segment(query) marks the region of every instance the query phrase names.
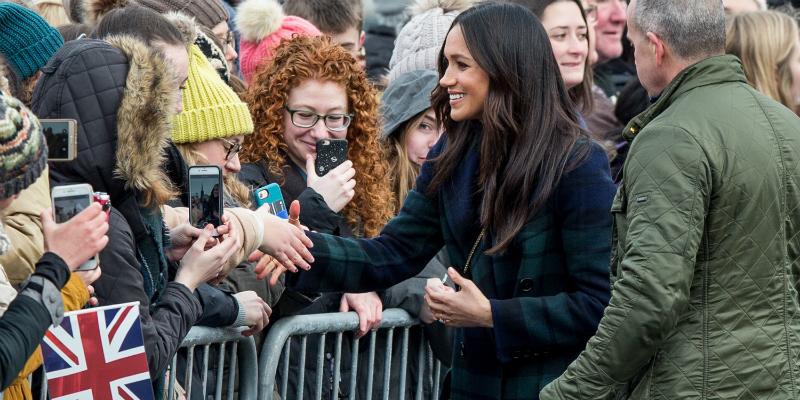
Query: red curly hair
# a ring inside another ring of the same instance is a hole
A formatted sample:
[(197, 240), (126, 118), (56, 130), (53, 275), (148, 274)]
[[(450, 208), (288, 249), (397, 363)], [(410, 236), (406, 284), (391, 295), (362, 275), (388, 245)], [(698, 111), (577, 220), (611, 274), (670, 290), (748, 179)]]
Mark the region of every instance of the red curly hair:
[(354, 163), (356, 186), (354, 198), (341, 212), (352, 227), (362, 227), (364, 237), (376, 236), (385, 224), (393, 215), (393, 198), (387, 178), (388, 165), (378, 141), (378, 101), (376, 92), (355, 60), (347, 51), (326, 37), (311, 37), (301, 36), (283, 42), (276, 50), (274, 59), (264, 63), (258, 68), (243, 98), (250, 108), (254, 123), (255, 133), (246, 137), (240, 155), (244, 162), (265, 161), (270, 173), (282, 179), (284, 167), (288, 165), (288, 147), (283, 138), (284, 128), (283, 109), (291, 90), (307, 80), (331, 81), (344, 87), (348, 98), (349, 108), (355, 116), (347, 132), (348, 148), (348, 158)]

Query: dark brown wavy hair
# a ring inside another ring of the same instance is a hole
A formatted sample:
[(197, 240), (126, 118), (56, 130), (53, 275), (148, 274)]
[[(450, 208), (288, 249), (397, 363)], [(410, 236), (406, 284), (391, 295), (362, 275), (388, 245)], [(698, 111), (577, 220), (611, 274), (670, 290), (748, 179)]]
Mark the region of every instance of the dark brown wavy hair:
[[(476, 131), (482, 132), (478, 146), (480, 154), (479, 184), (483, 191), (480, 212), (480, 224), (494, 236), (495, 245), (485, 253), (492, 255), (503, 253), (528, 221), (546, 205), (563, 175), (578, 166), (590, 150), (588, 136), (580, 127), (577, 112), (562, 81), (559, 69), (554, 57), (541, 57), (553, 53), (547, 34), (535, 15), (525, 7), (516, 4), (487, 2), (478, 4), (458, 15), (449, 29), (459, 25), (470, 54), (489, 77), (489, 89), (480, 119), (457, 122), (451, 119), (448, 90), (439, 85), (432, 94), (432, 105), (447, 132), (448, 145), (440, 155), (432, 160), (435, 170), (427, 193), (434, 193), (449, 180), (472, 144)], [(444, 76), (449, 62), (444, 54), (445, 42), (439, 54), (439, 77)]]
[(287, 155), (288, 149), (283, 137), (284, 128), (283, 109), (291, 89), (310, 79), (334, 82), (343, 86), (347, 94), (350, 109), (355, 115), (347, 132), (348, 148), (348, 158), (353, 162), (356, 173), (355, 178), (357, 183), (354, 199), (342, 210), (347, 222), (354, 227), (362, 226), (364, 237), (376, 236), (385, 224), (393, 215), (393, 198), (387, 179), (388, 166), (378, 141), (378, 101), (376, 92), (353, 57), (340, 46), (333, 43), (326, 37), (309, 37), (301, 36), (284, 42), (277, 48), (273, 59), (264, 63), (258, 68), (244, 97), (250, 108), (254, 123), (255, 133), (246, 137), (240, 156), (244, 162), (264, 161), (272, 174), (282, 179), (284, 167), (288, 165)]

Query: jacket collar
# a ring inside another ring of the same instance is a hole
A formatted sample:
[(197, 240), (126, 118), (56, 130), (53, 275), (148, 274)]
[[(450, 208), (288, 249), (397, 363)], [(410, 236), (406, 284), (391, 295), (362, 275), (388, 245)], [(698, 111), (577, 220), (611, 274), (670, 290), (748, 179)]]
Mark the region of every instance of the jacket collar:
[(698, 62), (684, 69), (665, 89), (646, 110), (631, 120), (623, 131), (623, 135), (629, 142), (650, 122), (658, 116), (675, 101), (686, 93), (696, 88), (727, 82), (738, 82), (747, 83), (740, 60), (734, 55), (723, 55), (708, 58)]

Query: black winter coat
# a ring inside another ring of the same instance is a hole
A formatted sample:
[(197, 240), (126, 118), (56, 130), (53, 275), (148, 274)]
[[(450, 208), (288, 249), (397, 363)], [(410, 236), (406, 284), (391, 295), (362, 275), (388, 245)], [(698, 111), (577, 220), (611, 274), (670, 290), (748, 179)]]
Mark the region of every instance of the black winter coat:
[[(52, 322), (50, 313), (45, 305), (31, 297), (23, 295), (19, 295), (10, 303), (9, 307), (0, 319), (0, 398), (3, 392), (17, 377), (27, 361), (39, 345), (46, 331)], [(35, 274), (51, 281), (58, 290), (63, 289), (69, 278), (70, 272), (63, 259), (52, 253), (45, 253), (37, 263)], [(41, 292), (45, 296), (61, 294)]]
[[(174, 90), (165, 61), (137, 40), (127, 37), (119, 37), (108, 41), (83, 39), (66, 43), (43, 69), (43, 75), (34, 92), (32, 109), (40, 118), (69, 118), (78, 120), (78, 154), (75, 160), (53, 164), (51, 168), (51, 185), (88, 182), (94, 190), (108, 192), (113, 206), (110, 216), (109, 245), (99, 254), (103, 275), (93, 286), (102, 305), (139, 301), (146, 352), (151, 375), (154, 379), (162, 376), (178, 346), (190, 328), (205, 314), (222, 325), (229, 324), (236, 318), (238, 307), (231, 296), (209, 287), (192, 292), (179, 283), (167, 283), (167, 272), (158, 240), (165, 236), (163, 223), (150, 224), (145, 220), (143, 203), (146, 198), (163, 199), (170, 195), (168, 183), (161, 168), (174, 108)], [(150, 207), (151, 212), (159, 218), (158, 207)]]

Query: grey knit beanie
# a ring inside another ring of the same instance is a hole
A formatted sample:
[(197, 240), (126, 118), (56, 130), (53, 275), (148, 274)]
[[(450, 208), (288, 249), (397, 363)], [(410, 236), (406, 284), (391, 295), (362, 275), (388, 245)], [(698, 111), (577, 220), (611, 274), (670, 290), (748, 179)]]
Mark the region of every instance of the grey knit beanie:
[(411, 7), (412, 14), (415, 14), (411, 19), (402, 29), (398, 35), (389, 65), (390, 71), (388, 77), (389, 82), (403, 74), (418, 69), (425, 69), (436, 70), (439, 52), (454, 19), (460, 12), (472, 5), (473, 1), (469, 0), (417, 0)]

